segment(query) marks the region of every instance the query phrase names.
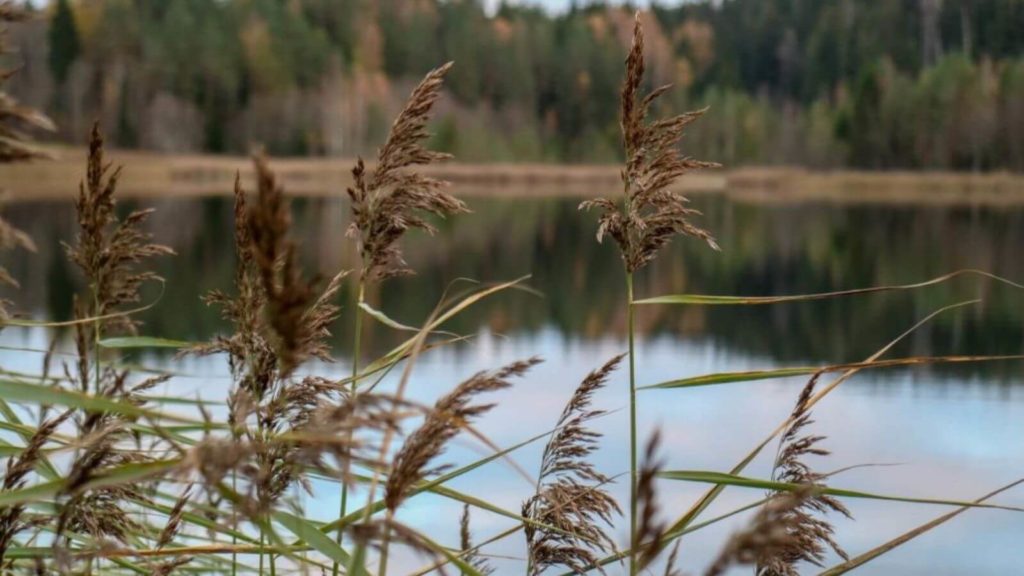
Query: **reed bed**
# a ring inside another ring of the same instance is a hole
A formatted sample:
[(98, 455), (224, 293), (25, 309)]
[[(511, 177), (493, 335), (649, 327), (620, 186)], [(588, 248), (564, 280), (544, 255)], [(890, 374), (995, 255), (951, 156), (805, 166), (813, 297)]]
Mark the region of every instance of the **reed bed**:
[[(522, 286), (524, 279), (481, 285), (445, 297), (419, 327), (404, 326), (368, 304), (366, 286), (412, 273), (401, 254), (401, 240), (408, 229), (432, 230), (431, 219), (468, 212), (443, 182), (418, 170), (447, 157), (426, 148), (429, 117), (451, 63), (427, 73), (392, 126), (372, 171), (360, 160), (353, 170), (349, 239), (360, 256), (360, 269), (310, 273), (302, 268), (289, 199), (267, 156), (254, 154), (255, 191), (235, 182), (235, 289), (203, 296), (231, 325), (231, 332), (199, 344), (146, 335), (135, 315), (158, 302), (142, 301), (141, 287), (169, 282), (148, 270), (149, 261), (174, 255), (143, 231), (151, 210), (125, 214), (116, 207), (119, 170), (107, 162), (99, 129), (91, 133), (87, 165), (76, 204), (79, 232), (65, 249), (83, 279), (72, 319), (35, 320), (4, 314), (2, 326), (71, 327), (74, 345), (59, 377), (51, 377), (52, 348), (37, 378), (7, 373), (0, 379), (0, 414), (8, 459), (0, 492), (0, 569), (6, 574), (392, 574), (391, 555), (411, 551), (427, 562), (416, 574), (456, 572), (473, 575), (497, 573), (487, 547), (507, 538), (521, 538), (523, 574), (648, 573), (682, 574), (688, 560), (678, 546), (687, 535), (735, 516), (744, 520), (708, 567), (686, 565), (686, 571), (717, 575), (741, 565), (761, 576), (790, 576), (840, 560), (826, 572), (837, 575), (862, 565), (973, 507), (1020, 511), (988, 502), (1000, 491), (970, 502), (875, 494), (832, 486), (833, 475), (816, 472), (810, 461), (827, 455), (821, 437), (809, 433), (812, 407), (858, 372), (887, 366), (1010, 359), (978, 357), (882, 359), (895, 340), (864, 361), (833, 366), (716, 374), (640, 387), (634, 310), (647, 305), (762, 305), (916, 289), (969, 274), (1004, 281), (983, 273), (963, 271), (913, 285), (857, 289), (827, 294), (758, 298), (680, 294), (635, 299), (633, 274), (655, 264), (659, 250), (676, 237), (695, 239), (717, 250), (712, 234), (693, 223), (698, 214), (672, 186), (680, 176), (715, 164), (686, 158), (678, 149), (684, 130), (702, 111), (648, 121), (665, 86), (644, 94), (644, 33), (637, 19), (622, 92), (623, 196), (583, 203), (600, 211), (597, 238), (612, 237), (620, 249), (628, 291), (628, 349), (582, 379), (553, 426), (512, 447), (497, 446), (475, 427), (496, 406), (489, 398), (528, 377), (540, 359), (528, 358), (470, 376), (425, 405), (407, 394), (418, 359), (439, 348), (460, 345), (469, 338), (443, 331), (447, 322), (481, 301)], [(681, 445), (656, 433), (641, 447), (636, 412), (644, 389), (680, 394), (687, 388), (795, 376), (809, 376), (792, 413), (729, 472), (664, 469), (662, 451)], [(848, 514), (845, 498), (868, 498), (952, 507), (955, 511), (851, 559), (827, 516)], [(122, 363), (125, 349), (175, 348), (179, 355), (214, 355), (226, 362), (231, 378), (226, 396), (218, 401), (169, 399), (155, 395), (173, 376), (134, 371)], [(453, 487), (456, 481), (486, 466), (510, 466), (518, 449), (543, 444), (538, 471), (520, 509), (510, 510)], [(614, 407), (594, 407), (596, 393), (605, 387), (626, 388), (621, 395), (629, 410), (630, 451), (619, 470), (600, 470), (592, 459), (603, 438), (594, 425)], [(463, 514), (450, 519), (461, 538), (445, 543), (403, 521), (400, 512), (425, 493), (460, 501)], [(709, 483), (710, 489), (675, 521), (659, 497), (659, 484), (674, 481)], [(408, 334), (405, 341), (379, 358), (364, 358), (361, 323), (372, 320)], [(715, 518), (704, 517), (709, 505), (729, 486), (763, 489), (765, 497)], [(5, 127), (11, 120), (46, 125), (36, 114), (1, 112), (0, 157), (9, 162), (34, 155), (8, 142), (21, 134)], [(309, 518), (314, 481), (337, 489), (342, 507), (328, 523)], [(446, 448), (465, 435), (488, 447), (488, 454), (456, 468), (446, 460)], [(470, 520), (476, 511), (505, 516), (513, 528), (484, 539), (474, 536)], [(744, 469), (777, 440), (773, 475), (765, 479), (742, 476)], [(33, 247), (27, 236), (0, 222), (0, 248)], [(343, 315), (355, 324), (354, 339), (339, 346), (328, 327)], [(350, 371), (333, 365), (332, 350), (350, 347)], [(619, 515), (629, 517), (629, 541), (621, 542), (612, 530)], [(630, 499), (619, 503), (610, 488), (617, 482), (628, 482)], [(347, 285), (356, 298), (347, 309), (339, 301)], [(12, 4), (3, 2), (0, 18), (17, 17)], [(618, 382), (616, 369), (628, 362), (627, 383)], [(310, 370), (314, 359), (327, 367), (327, 377)], [(392, 371), (399, 377), (391, 387), (378, 385)]]

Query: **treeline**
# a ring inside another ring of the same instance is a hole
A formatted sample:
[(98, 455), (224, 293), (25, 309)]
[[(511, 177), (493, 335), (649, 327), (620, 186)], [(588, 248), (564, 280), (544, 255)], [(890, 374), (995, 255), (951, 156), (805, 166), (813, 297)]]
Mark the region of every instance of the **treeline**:
[[(435, 130), (437, 145), (467, 160), (532, 161), (611, 161), (617, 158), (617, 96), (633, 16), (631, 8), (579, 2), (565, 14), (551, 14), (534, 7), (503, 4), (492, 15), (474, 0), (57, 0), (13, 33), (25, 67), (11, 87), (20, 98), (45, 108), (61, 125), (63, 138), (78, 141), (93, 118), (101, 118), (111, 139), (120, 146), (172, 151), (245, 152), (251, 143), (261, 143), (277, 154), (357, 155), (379, 140), (411, 80), (448, 59), (457, 61)], [(708, 119), (697, 124), (685, 142), (689, 153), (730, 164), (795, 164), (879, 168), (1024, 169), (1024, 3), (1020, 0), (709, 0), (672, 7), (657, 5), (643, 13), (652, 82), (678, 85), (665, 105), (670, 108), (711, 106)]]

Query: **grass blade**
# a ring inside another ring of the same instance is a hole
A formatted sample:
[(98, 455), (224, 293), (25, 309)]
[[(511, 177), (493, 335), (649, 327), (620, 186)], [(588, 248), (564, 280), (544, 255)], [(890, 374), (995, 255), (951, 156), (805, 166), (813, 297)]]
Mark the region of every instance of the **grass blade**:
[(1024, 289), (1023, 285), (984, 271), (973, 269), (962, 269), (923, 282), (901, 285), (880, 286), (820, 293), (777, 296), (737, 296), (688, 294), (668, 295), (633, 301), (634, 305), (684, 304), (689, 305), (764, 305), (783, 303), (803, 302), (884, 292), (913, 290), (942, 283), (960, 276), (971, 275), (985, 277), (1016, 288)]
[(821, 572), (819, 576), (838, 576), (857, 568), (925, 533), (966, 511), (1005, 491), (1024, 483), (1023, 478), (1002, 487), (974, 501), (972, 506), (965, 506), (934, 519), (903, 534), (881, 545), (840, 564)]
[(1003, 355), (1001, 356), (962, 356), (916, 357), (818, 366), (788, 367), (784, 368), (710, 374), (668, 381), (652, 385), (642, 386), (639, 390), (671, 389), (697, 387), (792, 377), (852, 370), (873, 369), (938, 364), (963, 363), (1017, 360), (1024, 359), (1024, 355)]
[[(731, 474), (709, 471), (696, 471), (681, 470), (659, 472), (658, 477), (663, 479), (672, 480), (714, 484), (724, 486), (736, 486), (774, 491), (792, 492), (805, 488), (804, 485), (752, 478)], [(1024, 512), (1024, 508), (974, 503), (956, 500), (909, 497), (876, 494), (860, 491), (821, 486), (820, 490), (823, 494), (840, 497), (912, 503), (1000, 509), (1009, 511)]]

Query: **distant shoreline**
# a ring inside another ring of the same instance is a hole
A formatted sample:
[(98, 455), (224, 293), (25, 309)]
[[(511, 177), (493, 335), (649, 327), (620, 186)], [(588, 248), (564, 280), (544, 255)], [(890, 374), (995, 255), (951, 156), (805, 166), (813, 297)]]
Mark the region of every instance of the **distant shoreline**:
[[(838, 202), (906, 203), (1024, 204), (1024, 175), (1005, 172), (973, 173), (896, 171), (882, 172), (841, 170), (819, 171), (782, 167), (698, 171), (679, 180), (683, 192), (722, 192), (744, 202), (784, 203), (824, 200)], [(426, 170), (432, 175), (452, 181), (460, 194), (469, 197), (533, 197), (614, 195), (620, 188), (618, 165), (484, 164), (447, 163)], [(240, 171), (244, 184), (250, 180), (250, 163), (247, 158), (205, 155), (170, 155), (136, 151), (108, 151), (108, 160), (124, 167), (119, 196), (137, 198), (226, 196), (232, 192), (235, 174)], [(16, 165), (0, 165), (0, 186), (12, 201), (73, 199), (85, 166), (85, 151), (80, 149), (60, 149), (55, 160)], [(290, 194), (308, 196), (343, 195), (351, 180), (352, 159), (332, 158), (278, 158), (271, 161)]]

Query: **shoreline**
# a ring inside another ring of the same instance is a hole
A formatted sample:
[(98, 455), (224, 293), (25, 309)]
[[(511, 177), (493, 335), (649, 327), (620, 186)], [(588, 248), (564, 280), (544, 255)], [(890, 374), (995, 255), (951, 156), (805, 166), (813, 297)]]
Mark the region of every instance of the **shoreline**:
[[(810, 202), (988, 204), (1024, 205), (1024, 175), (1005, 172), (976, 173), (891, 171), (881, 172), (846, 170), (819, 171), (790, 167), (750, 167), (694, 173), (680, 179), (678, 190), (689, 193), (720, 192), (743, 202), (772, 203)], [(425, 168), (422, 172), (451, 181), (465, 197), (590, 197), (616, 194), (621, 186), (618, 165), (466, 164), (454, 162)], [(236, 172), (241, 174), (244, 185), (251, 187), (251, 166), (249, 158), (205, 155), (171, 155), (136, 151), (110, 150), (107, 159), (125, 167), (118, 193), (127, 198), (188, 198), (231, 195)], [(0, 166), (0, 186), (12, 202), (73, 199), (84, 172), (85, 149), (57, 149), (57, 160)], [(343, 196), (351, 180), (350, 171), (355, 160), (344, 158), (275, 158), (271, 161), (289, 194), (304, 196)]]

